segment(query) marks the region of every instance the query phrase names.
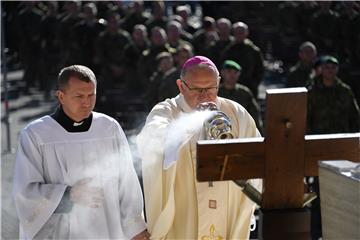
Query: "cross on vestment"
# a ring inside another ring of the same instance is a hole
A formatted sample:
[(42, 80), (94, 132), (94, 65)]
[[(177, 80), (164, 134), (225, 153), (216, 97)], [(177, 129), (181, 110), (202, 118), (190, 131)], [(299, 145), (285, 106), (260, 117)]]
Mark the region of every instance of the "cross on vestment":
[[(305, 176), (318, 176), (318, 160), (335, 160), (344, 159), (360, 163), (360, 133), (348, 134), (305, 135), (306, 127), (307, 103), (307, 90), (302, 88), (279, 89), (267, 90), (266, 99), (265, 137), (222, 140), (202, 140), (197, 142), (197, 181), (215, 181), (262, 178), (264, 189), (261, 200), (261, 210), (268, 211), (281, 209), (281, 215), (285, 212), (296, 212), (304, 206), (305, 189), (303, 180)], [(297, 222), (287, 228), (300, 233), (298, 239), (308, 239), (304, 229), (299, 229), (301, 224)], [(274, 228), (274, 218), (280, 219), (278, 215), (271, 213), (267, 215), (271, 224), (270, 228)], [(291, 224), (291, 216), (283, 215), (285, 224)], [(283, 229), (275, 229), (279, 235)], [(304, 224), (308, 225), (310, 221), (306, 220)], [(267, 230), (264, 225), (263, 231)], [(292, 235), (293, 239), (297, 237)]]

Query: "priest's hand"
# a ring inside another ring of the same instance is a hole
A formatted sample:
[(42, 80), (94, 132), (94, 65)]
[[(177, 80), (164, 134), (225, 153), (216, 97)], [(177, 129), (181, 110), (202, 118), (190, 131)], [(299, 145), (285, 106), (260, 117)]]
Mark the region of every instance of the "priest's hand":
[(144, 231), (138, 234), (131, 239), (133, 240), (150, 240), (150, 235), (147, 230), (144, 230)]
[(71, 186), (70, 195), (70, 200), (77, 204), (93, 208), (97, 208), (101, 206), (104, 198), (103, 189), (99, 187), (90, 186), (91, 179), (89, 177), (88, 179), (84, 179), (79, 181), (72, 187)]

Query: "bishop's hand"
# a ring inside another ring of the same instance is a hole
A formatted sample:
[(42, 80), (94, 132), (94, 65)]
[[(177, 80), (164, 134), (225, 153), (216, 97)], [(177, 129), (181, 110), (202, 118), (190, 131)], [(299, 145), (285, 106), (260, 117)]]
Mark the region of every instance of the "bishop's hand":
[(196, 108), (197, 111), (216, 111), (218, 110), (217, 105), (213, 102), (205, 102), (198, 104)]
[(90, 185), (91, 180), (92, 179), (89, 178), (78, 181), (72, 188), (71, 186), (70, 195), (70, 200), (77, 204), (88, 207), (93, 208), (99, 208), (102, 204), (104, 198), (103, 189), (99, 187), (95, 187)]

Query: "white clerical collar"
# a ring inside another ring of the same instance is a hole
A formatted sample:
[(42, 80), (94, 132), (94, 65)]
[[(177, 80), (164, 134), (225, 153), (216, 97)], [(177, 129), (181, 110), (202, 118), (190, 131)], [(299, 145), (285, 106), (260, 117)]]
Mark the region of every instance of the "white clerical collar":
[[(183, 95), (180, 92), (175, 98), (175, 100), (177, 104), (182, 110), (182, 111), (186, 113), (190, 113), (194, 111), (194, 109), (192, 109), (186, 101)], [(219, 98), (219, 97), (217, 97), (216, 104), (218, 108), (219, 110), (221, 106), (221, 102)]]
[(78, 127), (76, 126), (81, 126), (84, 122), (84, 121), (80, 122), (75, 122), (74, 121), (73, 126)]

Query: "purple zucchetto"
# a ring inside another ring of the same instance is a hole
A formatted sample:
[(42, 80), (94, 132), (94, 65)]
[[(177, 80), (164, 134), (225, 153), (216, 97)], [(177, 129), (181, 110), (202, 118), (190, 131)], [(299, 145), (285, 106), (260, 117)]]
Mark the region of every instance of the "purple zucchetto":
[(189, 59), (183, 64), (181, 72), (181, 77), (184, 77), (185, 74), (188, 69), (194, 66), (201, 65), (207, 65), (214, 70), (217, 75), (219, 75), (219, 72), (216, 66), (209, 58), (202, 56), (195, 56)]

